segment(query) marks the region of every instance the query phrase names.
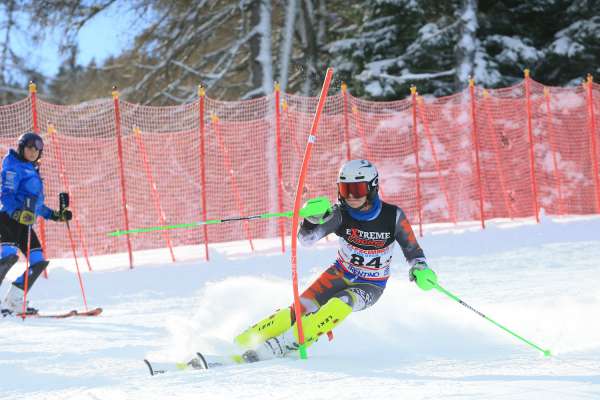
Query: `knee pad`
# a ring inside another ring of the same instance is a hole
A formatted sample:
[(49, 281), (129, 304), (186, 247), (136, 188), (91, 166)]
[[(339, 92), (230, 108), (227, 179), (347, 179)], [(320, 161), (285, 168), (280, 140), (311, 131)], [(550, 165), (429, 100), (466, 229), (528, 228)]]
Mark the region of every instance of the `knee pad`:
[(32, 266), (44, 261), (46, 261), (44, 257), (41, 249), (32, 249), (30, 253), (30, 257), (29, 261)]
[(11, 244), (2, 244), (1, 254), (0, 255), (0, 259), (2, 259), (10, 256), (17, 255), (17, 247)]

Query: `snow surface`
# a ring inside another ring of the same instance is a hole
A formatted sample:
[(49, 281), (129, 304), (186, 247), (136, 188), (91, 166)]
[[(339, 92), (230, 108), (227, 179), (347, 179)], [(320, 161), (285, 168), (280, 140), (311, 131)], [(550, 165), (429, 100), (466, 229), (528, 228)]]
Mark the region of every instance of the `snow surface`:
[[(308, 360), (284, 359), (198, 371), (174, 372), (151, 377), (141, 359), (146, 358), (160, 362), (188, 360), (197, 350), (213, 355), (226, 354), (234, 335), (277, 308), (291, 303), (290, 254), (281, 254), (279, 240), (257, 241), (255, 254), (248, 254), (246, 242), (211, 246), (211, 262), (205, 263), (202, 245), (176, 249), (177, 263), (170, 263), (167, 250), (136, 252), (134, 270), (129, 270), (126, 254), (92, 258), (93, 273), (83, 272), (88, 306), (102, 306), (105, 312), (97, 318), (56, 320), (0, 318), (0, 399), (113, 399), (449, 399), (600, 399), (600, 217), (543, 218), (540, 225), (530, 220), (490, 222), (483, 232), (477, 223), (428, 226), (421, 242), (442, 286), (459, 296), (466, 303), (555, 355), (550, 359), (501, 330), (488, 321), (436, 291), (423, 292), (407, 280), (407, 268), (400, 251), (396, 249), (394, 273), (381, 300), (370, 309), (350, 316), (335, 332), (333, 343), (323, 339), (308, 350)], [(84, 307), (72, 260), (52, 260), (49, 280), (41, 279), (29, 297), (34, 305), (47, 312)], [(336, 255), (336, 240), (332, 237), (299, 252), (299, 274), (302, 288), (312, 281)], [(24, 266), (19, 263), (8, 276), (12, 279)]]

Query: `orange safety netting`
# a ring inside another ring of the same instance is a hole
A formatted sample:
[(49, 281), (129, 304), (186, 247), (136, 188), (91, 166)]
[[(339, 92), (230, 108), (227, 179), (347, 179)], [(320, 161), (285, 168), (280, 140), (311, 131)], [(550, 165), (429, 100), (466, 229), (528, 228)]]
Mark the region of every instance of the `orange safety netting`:
[[(274, 212), (291, 210), (307, 137), (318, 99), (278, 93), (251, 101), (223, 102), (203, 96), (195, 103), (169, 107), (142, 106), (116, 99), (102, 99), (71, 106), (55, 105), (36, 99), (34, 90), (30, 98), (0, 108), (0, 152), (4, 154), (22, 132), (35, 129), (46, 139), (42, 167), (48, 206), (58, 208), (58, 192), (69, 191), (74, 218), (71, 224), (79, 255), (87, 256), (144, 249), (240, 240), (247, 240), (249, 252), (255, 239), (290, 234), (290, 220), (258, 220), (109, 238), (109, 231), (197, 221)], [(345, 90), (327, 98), (304, 189), (305, 198), (323, 195), (336, 199), (335, 179), (340, 165), (348, 158), (366, 158), (374, 162), (380, 172), (380, 194), (385, 201), (401, 205), (418, 232), (424, 223), (465, 221), (498, 218), (537, 217), (542, 209), (553, 215), (600, 213), (600, 87), (592, 82), (572, 88), (546, 87), (528, 78), (514, 87), (492, 90), (473, 87), (455, 95), (439, 98), (417, 96), (394, 102), (370, 102), (350, 96)], [(45, 223), (41, 228), (48, 257), (72, 256), (64, 224)], [(281, 100), (277, 114), (275, 99)]]

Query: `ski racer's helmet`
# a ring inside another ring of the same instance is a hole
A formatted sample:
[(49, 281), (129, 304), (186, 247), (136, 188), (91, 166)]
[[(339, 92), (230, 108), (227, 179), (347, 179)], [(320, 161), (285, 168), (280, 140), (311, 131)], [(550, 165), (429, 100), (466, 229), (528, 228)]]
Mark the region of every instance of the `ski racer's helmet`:
[[(340, 202), (348, 206), (345, 200), (350, 194), (357, 198), (367, 196), (367, 202), (373, 202), (378, 193), (378, 172), (375, 166), (367, 160), (352, 160), (345, 163), (341, 168), (339, 172), (337, 181), (338, 191), (338, 197)], [(367, 203), (364, 203), (359, 209), (365, 207)]]
[(43, 139), (37, 134), (32, 132), (28, 132), (21, 135), (18, 140), (18, 153), (21, 158), (24, 158), (24, 151), (25, 147), (35, 147), (39, 151), (38, 160), (42, 155), (43, 150), (44, 146)]

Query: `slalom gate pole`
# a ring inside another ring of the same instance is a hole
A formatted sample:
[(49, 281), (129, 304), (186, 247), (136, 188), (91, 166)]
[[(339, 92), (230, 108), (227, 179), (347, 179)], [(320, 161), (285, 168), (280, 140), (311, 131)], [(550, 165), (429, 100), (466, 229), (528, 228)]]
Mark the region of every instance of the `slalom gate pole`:
[(548, 349), (543, 349), (537, 345), (515, 333), (472, 307), (450, 292), (439, 285), (438, 283), (428, 279), (428, 281), (435, 289), (474, 312), (478, 315), (482, 317), (503, 330), (508, 333), (530, 346), (540, 351), (547, 357), (551, 357), (551, 351)]
[[(209, 220), (189, 223), (141, 228), (124, 231), (116, 231), (108, 233), (107, 236), (119, 236), (128, 234), (152, 232), (164, 230), (188, 228), (192, 228), (200, 226), (224, 223), (226, 222), (241, 221), (278, 217), (293, 217), (293, 211), (286, 211), (288, 212), (276, 213), (271, 213), (249, 216), (243, 216)], [(327, 197), (317, 197), (309, 201), (300, 211), (300, 216), (303, 217), (315, 215), (321, 215), (326, 211), (330, 209), (331, 205)]]
[(297, 187), (295, 196), (293, 216), (292, 217), (291, 242), (291, 257), (292, 279), (294, 298), (294, 307), (299, 343), (299, 353), (301, 359), (307, 359), (306, 347), (304, 341), (304, 333), (302, 327), (302, 312), (298, 287), (297, 264), (297, 234), (304, 183), (312, 150), (312, 146), (316, 140), (317, 130), (320, 119), (326, 100), (333, 73), (333, 69), (328, 67), (320, 95), (317, 109), (314, 115), (310, 132), (308, 137)]

